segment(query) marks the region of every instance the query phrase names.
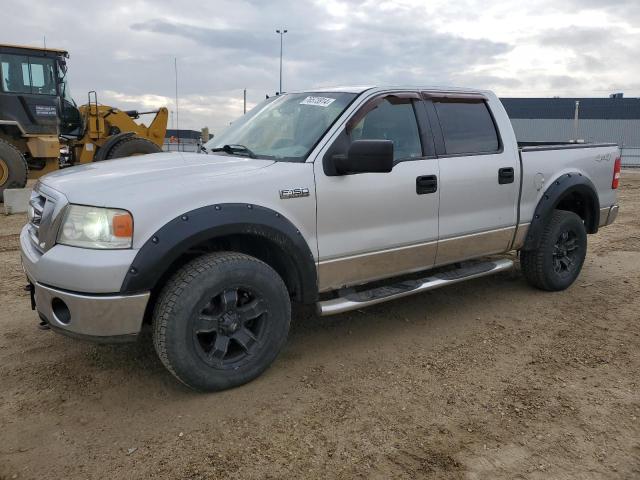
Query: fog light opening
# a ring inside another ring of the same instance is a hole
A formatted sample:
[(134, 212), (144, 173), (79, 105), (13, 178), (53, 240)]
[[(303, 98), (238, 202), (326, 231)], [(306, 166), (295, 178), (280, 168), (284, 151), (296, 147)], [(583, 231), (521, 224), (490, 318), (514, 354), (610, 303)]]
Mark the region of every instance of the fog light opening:
[(57, 321), (61, 323), (66, 325), (70, 323), (71, 319), (71, 313), (68, 307), (65, 302), (57, 297), (53, 299), (51, 304), (53, 313)]

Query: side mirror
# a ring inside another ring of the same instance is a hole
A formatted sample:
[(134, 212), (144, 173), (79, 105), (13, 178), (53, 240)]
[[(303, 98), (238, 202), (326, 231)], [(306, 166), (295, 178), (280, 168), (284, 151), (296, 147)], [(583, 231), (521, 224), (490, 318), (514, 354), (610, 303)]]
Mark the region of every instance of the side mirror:
[(351, 143), (346, 156), (337, 156), (333, 157), (336, 173), (341, 175), (352, 173), (387, 173), (391, 171), (393, 167), (393, 142), (389, 140), (356, 140)]

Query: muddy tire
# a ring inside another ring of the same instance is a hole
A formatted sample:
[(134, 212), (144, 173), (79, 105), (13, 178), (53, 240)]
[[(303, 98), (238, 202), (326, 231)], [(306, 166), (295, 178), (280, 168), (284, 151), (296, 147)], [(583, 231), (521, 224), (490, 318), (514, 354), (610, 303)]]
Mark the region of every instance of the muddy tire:
[(291, 313), (290, 298), (284, 282), (270, 266), (252, 256), (231, 252), (215, 252), (196, 258), (176, 272), (161, 291), (153, 313), (153, 332), (155, 349), (161, 361), (172, 374), (190, 388), (200, 391), (217, 391), (241, 385), (257, 377), (268, 368), (285, 344), (288, 335)]
[(14, 146), (7, 142), (0, 139), (0, 201), (3, 201), (3, 193), (5, 189), (16, 188), (22, 188), (26, 186), (27, 180), (28, 169), (26, 161), (24, 157)]
[(537, 288), (548, 291), (559, 291), (568, 288), (577, 278), (582, 268), (586, 256), (587, 236), (583, 220), (576, 213), (565, 211), (555, 210), (550, 220), (543, 231), (540, 243), (537, 249), (528, 251), (521, 251), (520, 256), (521, 269), (528, 283)]
[(137, 155), (156, 153), (162, 152), (162, 149), (149, 140), (134, 136), (130, 136), (124, 138), (113, 145), (104, 159), (114, 159)]

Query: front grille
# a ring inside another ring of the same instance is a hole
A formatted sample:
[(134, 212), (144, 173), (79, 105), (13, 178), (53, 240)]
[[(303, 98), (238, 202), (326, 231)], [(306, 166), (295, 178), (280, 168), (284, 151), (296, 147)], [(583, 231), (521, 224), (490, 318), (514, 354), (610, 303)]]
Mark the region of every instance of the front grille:
[(59, 223), (60, 211), (66, 202), (59, 202), (60, 194), (37, 183), (31, 195), (28, 214), (29, 218), (28, 230), (31, 241), (36, 249), (42, 253), (52, 247), (55, 242), (55, 236)]
[(32, 209), (31, 214), (30, 223), (35, 226), (39, 226), (41, 222), (44, 209), (46, 201), (45, 197), (34, 192), (33, 192), (29, 203)]
[(31, 195), (31, 198), (29, 204), (29, 234), (32, 242), (38, 250), (42, 251), (42, 247), (40, 245), (40, 230), (42, 223), (43, 215), (47, 200), (45, 197), (34, 190)]

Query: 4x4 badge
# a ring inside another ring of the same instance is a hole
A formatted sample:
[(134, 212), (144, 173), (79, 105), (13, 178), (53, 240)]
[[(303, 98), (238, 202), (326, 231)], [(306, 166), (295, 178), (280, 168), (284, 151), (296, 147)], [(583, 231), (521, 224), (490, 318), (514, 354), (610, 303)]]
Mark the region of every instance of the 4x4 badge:
[(280, 199), (287, 199), (305, 197), (309, 196), (309, 188), (293, 188), (291, 189), (284, 189), (280, 190)]

